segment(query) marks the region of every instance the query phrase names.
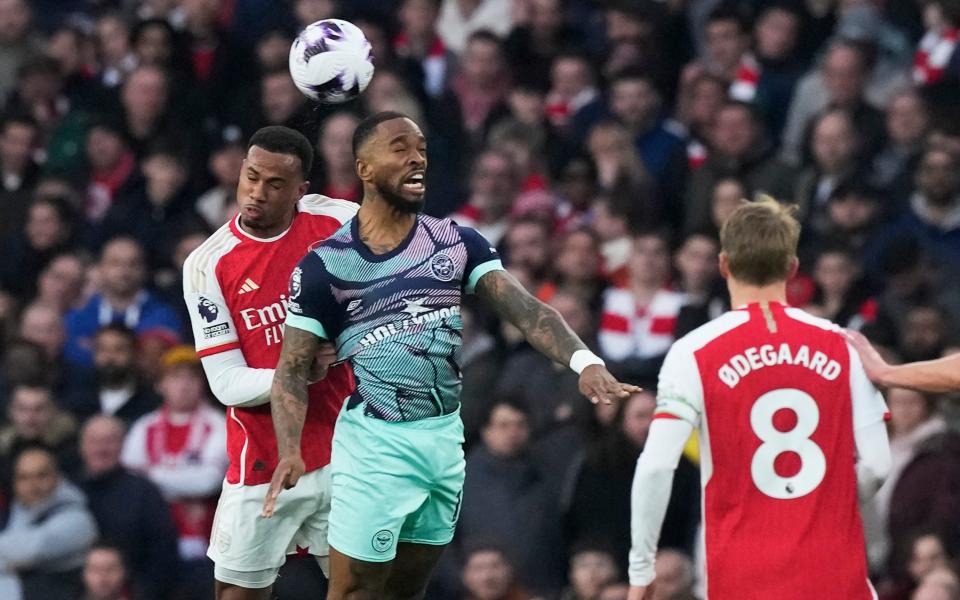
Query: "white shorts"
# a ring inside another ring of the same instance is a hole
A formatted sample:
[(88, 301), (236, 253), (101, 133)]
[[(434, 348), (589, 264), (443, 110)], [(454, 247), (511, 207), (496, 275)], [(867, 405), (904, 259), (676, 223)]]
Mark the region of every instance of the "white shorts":
[[(272, 584), (276, 571), (285, 561), (286, 555), (305, 550), (314, 556), (326, 556), (330, 553), (327, 539), (330, 505), (330, 470), (328, 466), (304, 474), (293, 489), (282, 491), (278, 497), (273, 518), (266, 519), (261, 516), (263, 502), (269, 487), (267, 483), (252, 486), (224, 483), (217, 508), (207, 555), (215, 563), (217, 580), (247, 587), (265, 587)], [(244, 573), (257, 574), (256, 581), (239, 576)], [(229, 574), (221, 579), (220, 574)]]

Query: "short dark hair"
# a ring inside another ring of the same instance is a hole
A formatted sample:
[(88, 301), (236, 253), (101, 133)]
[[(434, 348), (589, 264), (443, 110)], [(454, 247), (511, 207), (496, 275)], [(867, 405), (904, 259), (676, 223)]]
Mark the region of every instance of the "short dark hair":
[(355, 158), (357, 157), (360, 149), (373, 134), (377, 127), (384, 122), (396, 119), (409, 118), (405, 114), (395, 111), (383, 111), (364, 118), (356, 127), (352, 139), (352, 150)]
[(39, 125), (35, 119), (27, 113), (18, 111), (1, 116), (0, 119), (0, 133), (5, 132), (8, 126), (15, 124), (24, 125), (32, 128), (36, 130), (39, 129)]
[(94, 335), (95, 339), (107, 333), (113, 333), (129, 340), (135, 346), (137, 337), (135, 331), (126, 325), (118, 322), (105, 324), (97, 330)]
[(746, 33), (749, 28), (748, 18), (738, 6), (732, 3), (722, 3), (709, 13), (707, 20), (707, 25), (719, 22), (734, 22), (738, 27), (742, 33)]
[(308, 179), (312, 168), (314, 153), (313, 147), (307, 138), (301, 133), (293, 129), (283, 126), (267, 126), (256, 131), (250, 139), (247, 148), (248, 152), (252, 146), (256, 146), (269, 152), (292, 155), (298, 158), (301, 163), (301, 172), (304, 180)]

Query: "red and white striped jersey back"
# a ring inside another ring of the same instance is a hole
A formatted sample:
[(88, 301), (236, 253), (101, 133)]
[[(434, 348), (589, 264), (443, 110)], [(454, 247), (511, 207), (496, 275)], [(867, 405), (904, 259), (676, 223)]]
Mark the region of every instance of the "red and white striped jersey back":
[(865, 600), (876, 597), (868, 580), (862, 525), (858, 509), (854, 429), (886, 418), (884, 400), (868, 380), (856, 353), (850, 350), (835, 324), (776, 303), (750, 305), (727, 313), (674, 343), (661, 371), (656, 418), (682, 418), (696, 425), (700, 439), (707, 593), (710, 600), (809, 599)]
[[(358, 204), (310, 194), (299, 201), (298, 210), (289, 229), (274, 238), (264, 239), (251, 236), (241, 229), (237, 217), (222, 227), (190, 255), (184, 265), (184, 292), (191, 319), (198, 354), (202, 357), (239, 348), (250, 368), (274, 369), (279, 359), (291, 272), (308, 251), (327, 238), (357, 213)], [(230, 462), (226, 480), (231, 484), (255, 485), (269, 482), (278, 461), (277, 448), (269, 403), (253, 407), (229, 407), (227, 418), (227, 448)], [(347, 364), (330, 368), (327, 377), (309, 388), (309, 404), (301, 442), (302, 455), (308, 472), (329, 464), (333, 426), (343, 401), (353, 390), (352, 375)]]

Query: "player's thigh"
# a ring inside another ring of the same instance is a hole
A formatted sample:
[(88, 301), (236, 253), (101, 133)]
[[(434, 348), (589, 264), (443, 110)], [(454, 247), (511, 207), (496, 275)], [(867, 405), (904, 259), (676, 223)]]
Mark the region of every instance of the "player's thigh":
[(331, 504), (331, 468), (328, 466), (305, 475), (297, 486), (306, 485), (314, 503), (312, 512), (305, 518), (293, 539), (290, 551), (305, 550), (315, 557), (325, 576), (329, 578), (329, 544), (328, 539)]
[(378, 423), (368, 423), (352, 414), (342, 414), (334, 434), (331, 468), (332, 501), (329, 522), (329, 543), (331, 548), (358, 561), (377, 563), (393, 561), (402, 528), (410, 515), (419, 510), (430, 496), (430, 481), (423, 475), (423, 467), (403, 448), (398, 446), (397, 433)]
[(398, 546), (397, 554), (395, 559), (386, 585), (387, 597), (393, 600), (420, 600), (423, 596), (432, 574), (446, 546), (401, 542)]
[(278, 500), (273, 518), (266, 519), (259, 515), (268, 485), (245, 486), (224, 484), (215, 517), (208, 555), (215, 563), (215, 578), (222, 583), (250, 589), (268, 588), (275, 578), (277, 569), (282, 565), (296, 533), (313, 510), (314, 502), (306, 485), (301, 491), (296, 488), (282, 492)]

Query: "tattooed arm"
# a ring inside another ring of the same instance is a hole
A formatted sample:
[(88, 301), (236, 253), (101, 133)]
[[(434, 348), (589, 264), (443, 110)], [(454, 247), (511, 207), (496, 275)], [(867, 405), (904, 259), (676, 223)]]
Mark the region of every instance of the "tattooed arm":
[(280, 358), (275, 371), (271, 392), (271, 409), (280, 460), (274, 474), (265, 500), (262, 515), (267, 518), (272, 515), (276, 500), (281, 490), (293, 488), (305, 470), (300, 447), (301, 435), (306, 416), (308, 401), (308, 377), (321, 341), (315, 334), (288, 325), (284, 331), (284, 338)]
[(530, 344), (537, 350), (557, 362), (567, 365), (575, 351), (588, 348), (564, 321), (556, 309), (543, 303), (528, 292), (516, 279), (513, 275), (503, 269), (485, 274), (476, 284), (476, 294), (503, 318), (521, 330)]
[[(494, 270), (482, 276), (477, 283), (475, 293), (497, 312), (501, 317), (521, 330), (529, 343), (538, 351), (557, 362), (568, 366), (574, 353), (588, 348), (571, 329), (556, 309), (545, 304), (533, 296), (506, 270)], [(602, 400), (608, 402), (615, 398), (623, 398), (632, 393), (640, 391), (638, 387), (620, 383), (601, 365), (592, 365), (583, 369), (580, 375), (580, 391), (595, 403)]]

